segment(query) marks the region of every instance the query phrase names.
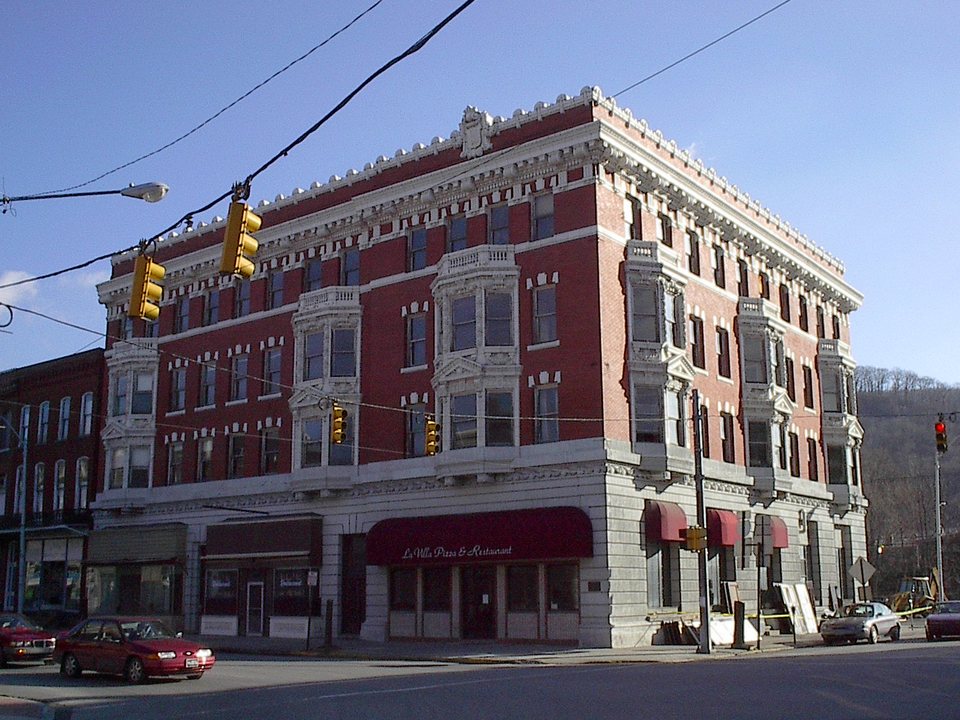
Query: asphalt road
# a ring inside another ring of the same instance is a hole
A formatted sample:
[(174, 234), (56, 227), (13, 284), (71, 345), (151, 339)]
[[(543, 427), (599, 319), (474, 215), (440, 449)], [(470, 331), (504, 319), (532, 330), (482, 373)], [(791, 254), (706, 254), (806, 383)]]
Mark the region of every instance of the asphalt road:
[(549, 719), (678, 718), (778, 718), (916, 718), (926, 720), (960, 718), (960, 642), (929, 643), (913, 640), (872, 646), (802, 648), (759, 657), (745, 656), (685, 663), (603, 664), (552, 666), (497, 666), (436, 663), (221, 659), (212, 673), (199, 681), (159, 680), (132, 688), (115, 679), (88, 675), (75, 682), (61, 678), (54, 668), (21, 668), (3, 671), (0, 693), (52, 702), (58, 716), (82, 720), (200, 718), (207, 720), (258, 718), (350, 718), (404, 720), (495, 718)]

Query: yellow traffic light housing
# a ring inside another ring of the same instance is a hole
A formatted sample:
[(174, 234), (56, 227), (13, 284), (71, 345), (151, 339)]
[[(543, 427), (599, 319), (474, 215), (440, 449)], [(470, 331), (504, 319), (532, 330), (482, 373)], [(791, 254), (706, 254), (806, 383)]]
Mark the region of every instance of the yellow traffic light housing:
[(941, 454), (946, 452), (948, 448), (948, 442), (946, 424), (942, 415), (935, 424), (936, 445), (937, 452)]
[(426, 455), (431, 456), (436, 455), (440, 448), (440, 426), (435, 420), (433, 416), (427, 416), (425, 422), (425, 449)]
[(342, 444), (346, 437), (346, 424), (347, 412), (343, 407), (336, 403), (332, 405), (331, 424), (331, 441), (335, 444)]
[(165, 268), (146, 255), (140, 255), (136, 258), (131, 296), (127, 315), (131, 317), (154, 321), (158, 319), (160, 311), (159, 303), (162, 297), (163, 287), (157, 283), (165, 277)]
[(251, 259), (257, 252), (260, 243), (250, 234), (259, 230), (262, 224), (262, 218), (254, 213), (246, 203), (239, 201), (233, 201), (230, 206), (225, 233), (221, 264), (221, 274), (230, 275), (238, 275), (244, 278), (250, 278), (255, 272), (255, 265)]
[(705, 550), (707, 547), (707, 532), (706, 528), (698, 526), (691, 526), (685, 529), (684, 536), (686, 549), (691, 551), (698, 552)]

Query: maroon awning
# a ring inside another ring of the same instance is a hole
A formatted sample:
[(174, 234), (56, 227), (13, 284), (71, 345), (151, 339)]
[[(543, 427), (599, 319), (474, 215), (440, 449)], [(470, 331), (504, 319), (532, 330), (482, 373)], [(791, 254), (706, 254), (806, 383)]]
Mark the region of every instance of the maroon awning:
[(785, 523), (782, 518), (775, 516), (770, 516), (769, 518), (772, 547), (776, 549), (780, 549), (789, 547), (789, 534)]
[(592, 524), (586, 514), (576, 507), (557, 507), (442, 516), (388, 519), (375, 523), (366, 536), (367, 565), (428, 565), (527, 561), (587, 557), (593, 556)]
[(645, 533), (648, 540), (659, 542), (684, 542), (684, 530), (688, 527), (686, 515), (680, 506), (674, 503), (662, 501), (654, 501), (648, 500), (645, 504), (644, 520), (645, 524)]
[(706, 512), (707, 518), (708, 544), (712, 547), (735, 547), (740, 539), (739, 523), (737, 515), (731, 511), (707, 508)]
[(212, 525), (207, 528), (206, 559), (225, 559), (283, 557), (302, 557), (308, 559), (312, 564), (319, 565), (322, 557), (322, 518), (269, 519), (264, 521), (243, 521)]

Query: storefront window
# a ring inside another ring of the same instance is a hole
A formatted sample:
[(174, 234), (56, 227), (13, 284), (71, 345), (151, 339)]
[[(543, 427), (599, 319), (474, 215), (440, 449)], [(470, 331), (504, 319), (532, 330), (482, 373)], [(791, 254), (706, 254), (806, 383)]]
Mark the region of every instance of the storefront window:
[(411, 611), (416, 609), (416, 570), (411, 568), (393, 568), (390, 573), (390, 609), (400, 611)]
[(32, 610), (71, 609), (79, 609), (80, 601), (80, 565), (83, 543), (82, 539), (51, 538), (43, 540), (28, 541), (27, 554), (26, 584), (24, 598), (25, 607)]
[(451, 608), (451, 571), (449, 567), (440, 567), (438, 568), (424, 568), (423, 573), (423, 610), (429, 612), (449, 612)]
[(174, 612), (178, 605), (178, 599), (180, 595), (178, 586), (179, 574), (174, 566), (170, 565), (154, 565), (141, 568), (140, 597), (140, 605), (145, 613), (156, 614), (168, 614)]
[(237, 580), (238, 574), (237, 570), (207, 570), (207, 576), (205, 602), (205, 614), (214, 615), (235, 615), (237, 611)]
[(112, 566), (95, 567), (87, 568), (87, 580), (86, 584), (87, 590), (88, 610), (89, 614), (112, 614), (118, 606), (118, 587), (116, 567)]
[(274, 575), (275, 582), (274, 593), (274, 614), (284, 616), (305, 616), (309, 614), (309, 589), (307, 583), (307, 568), (296, 568), (294, 569), (276, 569)]
[(578, 581), (577, 566), (573, 564), (564, 564), (562, 565), (547, 565), (547, 603), (550, 611), (578, 611)]
[(512, 612), (538, 611), (538, 570), (536, 566), (523, 565), (521, 566), (508, 566), (507, 571), (508, 599), (508, 610)]

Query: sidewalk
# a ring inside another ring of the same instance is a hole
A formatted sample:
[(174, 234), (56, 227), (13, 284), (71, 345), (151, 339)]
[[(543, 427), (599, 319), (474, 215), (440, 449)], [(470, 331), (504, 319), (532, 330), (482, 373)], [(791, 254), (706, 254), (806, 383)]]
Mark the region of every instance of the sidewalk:
[[(771, 635), (762, 637), (759, 653), (754, 642), (746, 650), (715, 646), (709, 654), (700, 654), (694, 645), (648, 645), (629, 648), (583, 648), (570, 646), (518, 643), (509, 644), (480, 641), (391, 641), (379, 643), (353, 638), (336, 638), (331, 648), (323, 648), (322, 639), (312, 640), (308, 651), (305, 640), (253, 637), (196, 636), (192, 638), (213, 649), (218, 656), (230, 654), (366, 661), (406, 661), (478, 664), (483, 663), (565, 665), (579, 664), (652, 662), (673, 663), (734, 657), (790, 649), (794, 647), (793, 635)], [(819, 634), (797, 636), (797, 647), (822, 644)]]

